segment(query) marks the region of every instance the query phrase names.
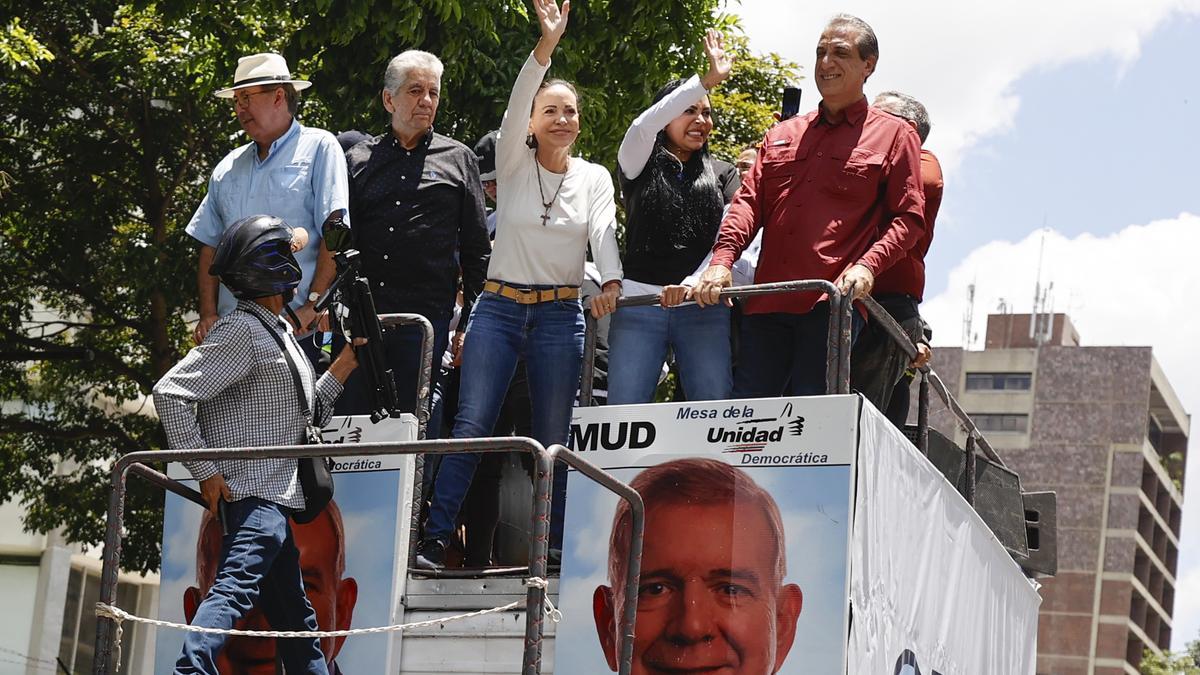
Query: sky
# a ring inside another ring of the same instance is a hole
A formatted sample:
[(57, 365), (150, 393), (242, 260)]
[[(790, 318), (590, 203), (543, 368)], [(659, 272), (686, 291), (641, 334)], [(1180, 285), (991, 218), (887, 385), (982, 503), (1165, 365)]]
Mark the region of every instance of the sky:
[[(934, 128), (925, 146), (940, 157), (945, 175), (945, 196), (927, 266), (928, 279), (922, 312), (934, 327), (934, 345), (962, 345), (968, 284), (976, 284), (974, 335), (981, 341), (987, 314), (1004, 302), (1014, 312), (1030, 312), (1039, 271), (1053, 310), (1069, 313), (1085, 345), (1149, 345), (1188, 412), (1200, 411), (1200, 362), (1190, 353), (1200, 341), (1200, 319), (1189, 315), (1200, 292), (1200, 268), (1188, 255), (1200, 247), (1200, 134), (1194, 122), (1200, 111), (1200, 79), (1192, 72), (1200, 56), (1200, 0), (1135, 0), (980, 3), (933, 0), (917, 3), (745, 0), (728, 8), (741, 17), (753, 51), (776, 51), (811, 72), (816, 39), (827, 18), (840, 11), (859, 15), (873, 26), (880, 40), (880, 61), (866, 88), (868, 96), (892, 88), (912, 94), (928, 107)], [(1200, 637), (1200, 457), (1200, 443), (1191, 442), (1174, 615), (1173, 649)], [(811, 80), (803, 80), (805, 108), (815, 107), (819, 97)]]

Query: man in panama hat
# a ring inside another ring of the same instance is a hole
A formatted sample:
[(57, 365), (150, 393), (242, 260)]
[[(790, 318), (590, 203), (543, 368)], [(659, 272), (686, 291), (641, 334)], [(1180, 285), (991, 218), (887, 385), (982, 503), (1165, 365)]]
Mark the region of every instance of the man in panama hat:
[[(226, 228), (241, 219), (255, 214), (270, 214), (308, 232), (308, 244), (295, 254), (303, 274), (290, 306), (300, 320), (295, 333), (304, 337), (315, 318), (314, 301), (331, 283), (334, 273), (333, 259), (323, 239), (322, 226), (328, 221), (348, 221), (347, 171), (344, 157), (335, 137), (325, 130), (306, 127), (297, 122), (298, 92), (311, 86), (310, 82), (293, 77), (284, 58), (276, 53), (261, 53), (239, 58), (232, 86), (216, 91), (214, 96), (231, 102), (239, 123), (251, 142), (233, 150), (217, 164), (210, 177), (208, 191), (185, 230), (200, 243), (198, 267), (199, 321), (193, 336), (198, 345), (219, 317), (229, 313), (237, 305), (234, 296), (209, 272), (216, 246)], [(300, 339), (307, 355), (315, 362), (320, 350), (309, 340)]]

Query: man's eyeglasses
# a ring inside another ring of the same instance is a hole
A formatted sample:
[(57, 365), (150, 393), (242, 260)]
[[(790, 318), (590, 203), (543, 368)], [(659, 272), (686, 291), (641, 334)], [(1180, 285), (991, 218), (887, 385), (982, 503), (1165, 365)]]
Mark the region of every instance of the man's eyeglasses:
[(269, 89), (252, 92), (235, 92), (231, 100), (233, 107), (249, 107), (253, 96), (261, 94), (274, 93), (275, 89)]

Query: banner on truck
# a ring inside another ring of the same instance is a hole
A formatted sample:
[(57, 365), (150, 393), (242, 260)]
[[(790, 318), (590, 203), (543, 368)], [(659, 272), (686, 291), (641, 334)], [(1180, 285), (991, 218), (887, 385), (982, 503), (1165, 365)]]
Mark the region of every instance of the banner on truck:
[[(308, 524), (292, 524), (308, 599), (314, 608), (320, 631), (393, 624), (397, 569), (403, 569), (404, 553), (399, 550), (407, 539), (400, 528), (407, 529), (407, 509), (404, 485), (412, 480), (412, 458), (405, 456), (338, 457), (335, 464), (335, 498), (322, 514)], [(168, 492), (166, 500), (158, 618), (188, 624), (207, 591), (218, 566), (221, 541), (220, 526), (210, 513), (193, 503)], [(375, 673), (390, 660), (389, 634), (323, 639), (321, 645), (332, 673)], [(416, 440), (416, 422), (410, 414), (372, 424), (367, 416), (336, 418), (321, 432), (328, 443)], [(272, 675), (276, 674), (274, 639), (231, 637), (216, 662), (222, 675)], [(163, 629), (156, 632), (154, 673), (171, 673), (182, 648), (183, 632)], [(250, 630), (271, 630), (260, 609), (256, 608), (235, 627)], [(195, 483), (181, 465), (171, 463), (167, 474), (195, 488)]]
[(874, 408), (864, 404), (860, 426), (861, 436), (851, 558), (853, 622), (850, 635), (849, 673), (853, 675), (984, 675), (1034, 675), (1039, 599), (1036, 582), (1028, 580), (984, 522), (930, 462)]
[[(646, 504), (646, 522), (632, 672), (690, 671), (798, 675), (840, 675), (845, 672), (848, 620), (849, 546), (859, 401), (857, 395), (584, 408), (576, 409), (571, 431), (571, 449), (638, 489)], [(570, 663), (570, 673), (597, 674), (615, 671), (617, 621), (623, 603), (624, 555), (629, 547), (627, 513), (616, 496), (575, 471), (568, 478), (567, 514), (559, 602), (564, 616), (555, 633), (556, 663)]]

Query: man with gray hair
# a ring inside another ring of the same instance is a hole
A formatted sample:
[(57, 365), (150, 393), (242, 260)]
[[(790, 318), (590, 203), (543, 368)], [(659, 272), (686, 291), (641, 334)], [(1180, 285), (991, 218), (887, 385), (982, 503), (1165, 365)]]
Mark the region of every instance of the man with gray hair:
[[(924, 259), (931, 245), (936, 217), (942, 197), (943, 179), (939, 162), (931, 152), (922, 147), (920, 160), (922, 189), (925, 197), (925, 230), (915, 246), (908, 251), (908, 255), (876, 278), (873, 296), (901, 326), (918, 347), (918, 358), (910, 363), (893, 340), (872, 320), (855, 343), (852, 359), (851, 385), (866, 397), (899, 428), (903, 429), (909, 410), (909, 389), (916, 369), (925, 365), (930, 361), (929, 330), (919, 314), (918, 305), (923, 297), (925, 278)], [(894, 91), (887, 91), (877, 95), (873, 107), (898, 117), (914, 128), (923, 146), (931, 128), (928, 112), (922, 104), (910, 95)]]
[[(361, 253), (362, 272), (369, 280), (378, 313), (416, 313), (424, 316), (434, 325), (434, 355), (445, 353), (461, 270), (463, 293), (463, 317), (467, 316), (485, 281), (490, 247), (485, 221), (486, 214), (477, 158), (471, 148), (433, 131), (440, 95), (443, 63), (428, 51), (408, 50), (394, 57), (386, 68), (381, 99), (391, 119), (388, 131), (351, 147), (346, 154), (350, 177), (349, 200), (354, 217), (356, 244)], [(388, 329), (383, 338), (385, 352), (396, 381), (402, 411), (414, 411), (422, 333), (413, 327)], [(370, 411), (370, 398), (362, 378), (352, 378), (337, 410), (344, 414), (362, 414)], [(457, 353), (467, 321), (462, 321), (450, 347)], [(430, 426), (431, 437), (436, 437), (436, 429)]]

